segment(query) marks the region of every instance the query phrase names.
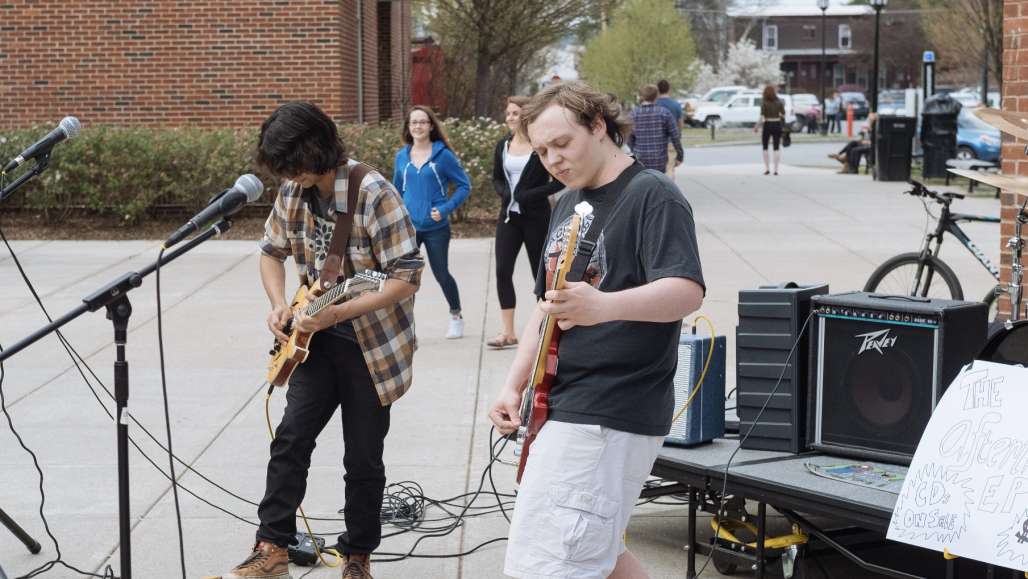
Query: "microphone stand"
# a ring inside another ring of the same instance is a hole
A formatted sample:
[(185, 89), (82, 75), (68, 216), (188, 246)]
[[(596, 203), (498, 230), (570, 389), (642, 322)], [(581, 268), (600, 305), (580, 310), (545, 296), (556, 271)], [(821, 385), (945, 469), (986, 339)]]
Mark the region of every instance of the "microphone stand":
[[(128, 419), (129, 377), (125, 351), (127, 339), (127, 328), (132, 309), (128, 296), (129, 291), (141, 286), (143, 278), (157, 269), (156, 261), (139, 272), (128, 272), (95, 292), (83, 298), (83, 303), (64, 315), (1, 352), (0, 359), (1, 363), (86, 312), (93, 312), (106, 307), (107, 317), (113, 323), (116, 354), (114, 365), (114, 382), (116, 410), (118, 469), (121, 579), (131, 579), (131, 570), (128, 436)], [(219, 235), (231, 227), (231, 221), (223, 218), (220, 222), (163, 257), (161, 264), (167, 264), (210, 238)]]
[(51, 153), (49, 151), (38, 157), (35, 165), (30, 170), (23, 174), (6, 187), (0, 193), (0, 202), (2, 202), (28, 181), (42, 173), (48, 166), (50, 159)]

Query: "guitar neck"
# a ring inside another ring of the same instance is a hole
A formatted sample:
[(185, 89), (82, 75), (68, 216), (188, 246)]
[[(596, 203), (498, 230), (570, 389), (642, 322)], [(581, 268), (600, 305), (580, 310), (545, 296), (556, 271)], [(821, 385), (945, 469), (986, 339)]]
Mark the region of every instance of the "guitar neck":
[(343, 299), (348, 294), (350, 283), (349, 279), (343, 284), (337, 285), (313, 301), (308, 304), (304, 311), (307, 316), (312, 316), (316, 315), (325, 308)]

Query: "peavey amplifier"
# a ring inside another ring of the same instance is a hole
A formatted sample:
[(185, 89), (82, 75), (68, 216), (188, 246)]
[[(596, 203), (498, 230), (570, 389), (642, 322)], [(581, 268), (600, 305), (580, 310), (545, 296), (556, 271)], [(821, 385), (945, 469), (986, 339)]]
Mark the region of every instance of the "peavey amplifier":
[(688, 446), (708, 442), (724, 435), (725, 417), (726, 336), (717, 336), (712, 340), (710, 336), (700, 336), (693, 333), (683, 333), (680, 337), (677, 368), (674, 379), (675, 403), (675, 414), (681, 410), (699, 381), (712, 347), (713, 351), (708, 370), (698, 391), (689, 403), (686, 411), (672, 424), (670, 432), (665, 439), (665, 443)]
[(833, 454), (908, 464), (939, 398), (964, 365), (972, 361), (986, 340), (987, 306), (982, 303), (853, 292), (813, 297), (812, 337), (808, 435), (812, 448)]

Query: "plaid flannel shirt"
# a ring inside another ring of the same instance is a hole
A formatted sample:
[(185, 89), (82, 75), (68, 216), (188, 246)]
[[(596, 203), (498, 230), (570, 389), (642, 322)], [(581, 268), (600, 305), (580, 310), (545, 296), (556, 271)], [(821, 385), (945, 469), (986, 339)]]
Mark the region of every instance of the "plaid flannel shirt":
[(681, 145), (680, 132), (673, 116), (666, 108), (652, 103), (644, 103), (632, 111), (630, 115), (633, 121), (633, 130), (629, 138), (629, 147), (638, 161), (645, 167), (664, 172), (668, 159), (668, 142), (672, 144), (676, 151), (676, 157), (680, 162), (684, 157), (684, 152)]
[[(389, 181), (373, 170), (368, 172), (361, 185), (348, 246), (342, 261), (342, 275), (347, 278), (364, 269), (381, 271), (391, 277), (419, 286), (424, 263), (415, 240), (415, 232), (401, 197)], [(308, 196), (296, 182), (283, 182), (265, 225), (265, 234), (259, 246), (264, 255), (283, 261), (293, 256), (301, 284), (308, 286), (316, 280), (323, 265), (338, 211), (347, 211), (347, 176), (353, 162), (339, 168), (335, 185), (335, 197), (325, 218), (318, 218), (309, 207)], [(400, 398), (410, 387), (412, 380), (412, 360), (417, 346), (415, 334), (412, 296), (390, 306), (370, 312), (351, 321), (382, 405), (388, 405)]]

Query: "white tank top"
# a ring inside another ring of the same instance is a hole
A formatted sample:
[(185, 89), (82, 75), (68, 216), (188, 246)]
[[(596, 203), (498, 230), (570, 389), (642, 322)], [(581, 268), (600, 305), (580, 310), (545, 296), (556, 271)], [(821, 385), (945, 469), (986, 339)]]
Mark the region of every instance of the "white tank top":
[(511, 199), (508, 208), (508, 212), (520, 212), (519, 204), (514, 199), (513, 193), (527, 164), (531, 157), (531, 153), (520, 156), (509, 154), (509, 140), (504, 151), (504, 155), (503, 164), (505, 173), (511, 193)]

